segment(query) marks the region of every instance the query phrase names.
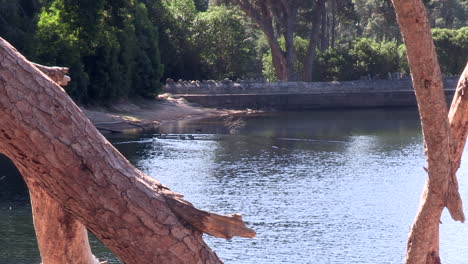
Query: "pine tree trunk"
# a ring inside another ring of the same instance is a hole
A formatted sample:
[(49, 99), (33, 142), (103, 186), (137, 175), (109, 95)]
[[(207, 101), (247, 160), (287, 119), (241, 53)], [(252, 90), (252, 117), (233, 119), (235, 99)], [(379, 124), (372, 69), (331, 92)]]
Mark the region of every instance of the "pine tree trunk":
[(316, 56), (317, 45), (319, 36), (319, 31), (321, 20), (322, 8), (323, 10), (326, 0), (317, 0), (313, 12), (313, 16), (312, 27), (309, 42), (309, 44), (304, 64), (304, 81), (308, 82), (312, 81), (313, 71), (313, 66)]
[(286, 81), (297, 81), (297, 77), (295, 69), (295, 62), (296, 60), (294, 42), (294, 31), (296, 24), (296, 18), (298, 9), (293, 5), (289, 7), (289, 11), (287, 15), (286, 22), (286, 30), (284, 35), (285, 41), (286, 52), (287, 72), (287, 76)]
[(280, 47), (276, 40), (271, 39), (267, 39), (270, 44), (270, 48), (272, 53), (272, 62), (275, 72), (276, 78), (279, 80), (283, 81), (287, 81), (288, 79), (288, 69), (287, 64), (288, 66), (287, 60), (284, 53)]
[(332, 15), (331, 30), (331, 49), (334, 49), (335, 47), (336, 29), (337, 10), (337, 5), (336, 0), (332, 0)]
[[(42, 264), (68, 263), (85, 264), (99, 264), (99, 260), (92, 254), (90, 247), (86, 228), (52, 198), (41, 188), (33, 182), (27, 182), (31, 200), (33, 221), (42, 262)], [(66, 86), (70, 78), (66, 75), (68, 72), (68, 68), (60, 67), (49, 67), (37, 64), (32, 64), (59, 85)]]
[(221, 237), (230, 238), (235, 235), (253, 238), (256, 232), (245, 227), (240, 216), (222, 216), (198, 210), (182, 199), (180, 195), (171, 191), (160, 183), (142, 173), (128, 162), (96, 129), (59, 85), (53, 82), (29, 62), (4, 40), (0, 38), (0, 151), (11, 159), (27, 182), (41, 188), (76, 219), (92, 232), (125, 263), (221, 263), (218, 257), (203, 241), (202, 232)]
[(73, 263), (78, 264), (99, 264), (99, 261), (92, 255), (89, 243), (86, 228), (52, 198), (40, 187), (33, 183), (28, 183), (28, 187), (30, 195), (33, 216), (34, 228), (36, 233), (39, 250), (43, 264)]
[[(419, 264), (440, 263), (439, 250), (439, 224), (442, 211), (447, 206), (453, 219), (463, 222), (464, 218), (461, 199), (458, 190), (458, 184), (455, 173), (459, 164), (464, 143), (466, 139), (468, 116), (466, 109), (466, 96), (459, 92), (455, 96), (451, 109), (449, 120), (442, 83), (441, 74), (424, 5), (421, 0), (392, 0), (405, 44), (420, 115), (428, 165), (427, 167), (428, 177), (420, 202), (420, 206), (415, 220), (410, 231), (407, 247), (406, 263)], [(466, 74), (463, 78), (467, 78)]]
[(327, 5), (323, 5), (325, 6), (321, 9), (321, 32), (320, 49), (323, 51), (327, 49), (328, 47), (328, 10)]

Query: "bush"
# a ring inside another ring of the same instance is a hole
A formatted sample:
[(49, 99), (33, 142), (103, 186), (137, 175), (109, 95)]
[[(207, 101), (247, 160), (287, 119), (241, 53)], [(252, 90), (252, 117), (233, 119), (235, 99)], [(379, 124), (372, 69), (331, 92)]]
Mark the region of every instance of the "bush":
[(466, 60), (468, 57), (468, 27), (464, 27), (459, 29), (434, 29), (432, 30), (434, 42), (436, 49), (440, 66), (443, 73), (449, 75), (459, 75), (463, 70), (466, 64)]
[(362, 76), (368, 75), (386, 77), (386, 74), (390, 72), (395, 72), (399, 71), (398, 45), (396, 41), (388, 41), (376, 42), (375, 40), (367, 38), (359, 38), (353, 41), (352, 46), (349, 51), (350, 56), (349, 58), (353, 64), (352, 73), (349, 74), (349, 78), (354, 79), (358, 79)]
[[(322, 51), (318, 50), (315, 62), (313, 68), (313, 77), (314, 81), (353, 80), (359, 79), (363, 76), (371, 75), (374, 77), (378, 76), (382, 77), (386, 77), (388, 72), (396, 72), (400, 71), (400, 64), (399, 47), (396, 41), (386, 41), (378, 42), (372, 39), (366, 38), (360, 38), (355, 40), (351, 43), (349, 48), (329, 49)], [(297, 62), (296, 60), (295, 69), (300, 76), (304, 68), (303, 63), (300, 59), (306, 57), (308, 41), (296, 36), (294, 40)], [(263, 72), (265, 79), (272, 81), (276, 80), (271, 58), (271, 52), (267, 52), (263, 57)], [(280, 39), (280, 45), (284, 46), (284, 40)]]
[(35, 53), (39, 62), (46, 64), (53, 64), (71, 67), (70, 73), (72, 80), (67, 88), (67, 92), (74, 98), (82, 103), (104, 101), (119, 97), (136, 96), (150, 97), (156, 94), (161, 86), (160, 80), (163, 69), (160, 60), (158, 37), (158, 29), (149, 19), (146, 7), (143, 3), (137, 3), (121, 1), (117, 3), (106, 0), (85, 1), (55, 0), (48, 6), (42, 9), (38, 17), (38, 28), (36, 34), (36, 49)]
[(255, 45), (254, 36), (248, 33), (245, 27), (242, 23), (242, 17), (237, 9), (229, 9), (224, 6), (211, 6), (208, 11), (199, 13), (193, 23), (191, 42), (200, 55), (201, 63), (204, 65), (202, 71), (205, 78), (216, 79), (220, 80), (226, 78), (235, 79), (248, 77), (251, 73), (256, 71), (255, 52)]

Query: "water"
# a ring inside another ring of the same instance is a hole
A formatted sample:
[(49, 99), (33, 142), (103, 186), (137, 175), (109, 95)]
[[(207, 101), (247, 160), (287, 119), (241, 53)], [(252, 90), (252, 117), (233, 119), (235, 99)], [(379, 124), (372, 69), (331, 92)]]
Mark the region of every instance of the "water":
[[(240, 212), (249, 226), (258, 232), (254, 239), (237, 238), (226, 240), (205, 236), (206, 241), (226, 263), (402, 263), (408, 230), (415, 215), (419, 198), (426, 176), (419, 122), (414, 109), (398, 110), (384, 110), (325, 111), (278, 113), (194, 122), (180, 122), (166, 125), (161, 133), (192, 134), (196, 140), (156, 139), (153, 134), (115, 136), (110, 139), (120, 151), (144, 172), (154, 177), (173, 190), (181, 193), (199, 208), (224, 214)], [(0, 263), (39, 263), (30, 216), (30, 208), (23, 190), (18, 190), (17, 184), (10, 175), (9, 186), (0, 188)], [(441, 255), (444, 263), (464, 263), (468, 256), (464, 247), (468, 242), (468, 228), (463, 224), (453, 222), (445, 211), (441, 227)], [(461, 195), (464, 200), (468, 199), (467, 167), (463, 166), (459, 174)], [(103, 246), (93, 239), (94, 252), (102, 259), (110, 258), (110, 263), (119, 263)]]

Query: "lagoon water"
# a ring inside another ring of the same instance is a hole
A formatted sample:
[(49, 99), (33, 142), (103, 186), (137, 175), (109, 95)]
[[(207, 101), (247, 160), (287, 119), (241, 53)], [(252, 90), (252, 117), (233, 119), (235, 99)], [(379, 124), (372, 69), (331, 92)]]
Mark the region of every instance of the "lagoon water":
[[(255, 114), (239, 117), (165, 124), (161, 133), (194, 135), (195, 140), (169, 139), (157, 139), (153, 133), (113, 136), (109, 138), (125, 156), (143, 171), (179, 193), (199, 208), (223, 214), (240, 212), (248, 225), (258, 232), (254, 239), (235, 238), (229, 241), (205, 236), (206, 241), (226, 263), (246, 264), (271, 263), (403, 263), (407, 233), (416, 212), (419, 198), (426, 176), (422, 139), (416, 109), (386, 109), (382, 110), (349, 110)], [(24, 185), (5, 159), (0, 161), (0, 264), (40, 263), (31, 222), (30, 207)], [(468, 226), (449, 219), (448, 213), (444, 212), (441, 227), (441, 255), (444, 263), (467, 263)], [(462, 198), (468, 202), (468, 159), (466, 154), (458, 176)], [(110, 263), (120, 263), (100, 243), (92, 238), (93, 251), (100, 259), (108, 259)]]

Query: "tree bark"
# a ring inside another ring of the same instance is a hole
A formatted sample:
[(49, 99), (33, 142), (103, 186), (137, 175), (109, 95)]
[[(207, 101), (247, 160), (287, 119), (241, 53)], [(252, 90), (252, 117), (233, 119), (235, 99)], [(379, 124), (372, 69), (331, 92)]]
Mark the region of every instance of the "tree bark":
[(287, 60), (285, 54), (281, 48), (275, 36), (272, 25), (268, 25), (263, 30), (267, 38), (272, 54), (272, 63), (275, 70), (275, 74), (278, 80), (285, 81), (287, 81), (288, 77), (288, 65)]
[(321, 10), (321, 38), (320, 47), (322, 51), (326, 50), (328, 47), (328, 20), (327, 5), (324, 5), (322, 9)]
[[(461, 136), (459, 132), (466, 134), (466, 130), (453, 133), (450, 126), (454, 126), (454, 131), (462, 128), (466, 129), (468, 118), (466, 114), (461, 112), (462, 106), (451, 110), (452, 116), (457, 116), (457, 120), (451, 118), (449, 122), (443, 89), (441, 74), (424, 5), (421, 0), (392, 0), (397, 16), (404, 42), (406, 46), (408, 60), (412, 76), (413, 85), (417, 99), (426, 151), (428, 179), (424, 188), (416, 218), (410, 231), (407, 247), (406, 263), (416, 264), (440, 263), (439, 250), (439, 226), (440, 218), (443, 208), (447, 207), (453, 219), (463, 222), (464, 216), (455, 173), (454, 162), (455, 152), (459, 153), (460, 158), (462, 149), (458, 149), (459, 141), (464, 143), (466, 135)], [(462, 126), (456, 127), (456, 122), (461, 122)], [(466, 103), (466, 98), (461, 101)]]
[[(273, 26), (273, 18), (272, 9), (278, 7), (273, 5), (279, 5), (282, 3), (273, 3), (267, 0), (254, 1), (248, 0), (232, 0), (232, 3), (236, 4), (252, 19), (256, 22), (264, 33), (266, 37), (271, 50), (272, 56), (272, 62), (275, 72), (277, 79), (283, 81), (287, 81), (290, 71), (288, 68), (288, 59), (286, 55), (287, 52), (283, 51), (277, 39)], [(294, 56), (294, 53), (291, 54)]]
[(308, 81), (308, 82), (312, 81), (313, 71), (313, 66), (316, 56), (317, 45), (319, 36), (319, 32), (321, 17), (322, 10), (324, 7), (326, 0), (317, 0), (313, 12), (313, 17), (311, 35), (310, 34), (309, 44), (304, 64), (304, 81)]
[(204, 242), (201, 236), (202, 232), (226, 238), (234, 236), (253, 237), (256, 232), (244, 226), (240, 216), (222, 216), (198, 210), (182, 199), (181, 195), (173, 192), (155, 180), (145, 175), (129, 163), (96, 129), (59, 85), (53, 82), (29, 62), (4, 40), (0, 38), (0, 151), (11, 159), (27, 182), (32, 182), (45, 191), (68, 212), (92, 232), (125, 263), (221, 263), (218, 257)]
[[(69, 263), (84, 264), (99, 264), (99, 260), (92, 254), (89, 243), (87, 231), (85, 227), (69, 213), (66, 211), (40, 187), (32, 182), (27, 182), (31, 200), (33, 221), (42, 262), (42, 264)], [(33, 63), (33, 65), (58, 84), (64, 86), (67, 84), (70, 79), (67, 75), (68, 68), (60, 67), (49, 67)], [(34, 176), (24, 178), (33, 178)]]
[(284, 4), (281, 9), (284, 14), (284, 18), (286, 26), (285, 27), (285, 31), (283, 35), (285, 40), (286, 56), (287, 70), (287, 74), (286, 81), (296, 81), (297, 79), (295, 68), (295, 60), (296, 62), (294, 39), (294, 34), (296, 23), (298, 8), (294, 0)]
[(40, 187), (33, 183), (28, 183), (28, 187), (31, 201), (33, 217), (34, 227), (36, 234), (39, 249), (42, 261), (42, 264), (70, 263), (83, 264), (99, 264), (99, 260), (95, 258), (91, 251), (86, 228), (70, 214), (66, 211), (51, 197)]

